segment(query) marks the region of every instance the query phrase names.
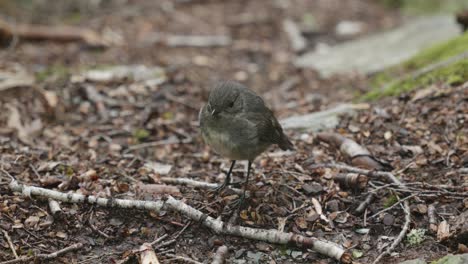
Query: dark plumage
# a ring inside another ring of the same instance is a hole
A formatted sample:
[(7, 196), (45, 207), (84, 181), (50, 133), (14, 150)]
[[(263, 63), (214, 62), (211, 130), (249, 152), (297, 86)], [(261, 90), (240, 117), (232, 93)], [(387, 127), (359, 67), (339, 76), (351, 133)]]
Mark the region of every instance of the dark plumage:
[(224, 183), (220, 188), (224, 188), (230, 182), (230, 174), (236, 160), (248, 160), (249, 164), (246, 183), (247, 185), (251, 162), (271, 145), (277, 144), (282, 150), (291, 150), (295, 147), (283, 132), (281, 126), (270, 109), (266, 107), (264, 101), (252, 91), (240, 84), (232, 81), (218, 83), (209, 95), (208, 103), (200, 110), (199, 117), (202, 135), (206, 143), (210, 145), (216, 152), (234, 161)]

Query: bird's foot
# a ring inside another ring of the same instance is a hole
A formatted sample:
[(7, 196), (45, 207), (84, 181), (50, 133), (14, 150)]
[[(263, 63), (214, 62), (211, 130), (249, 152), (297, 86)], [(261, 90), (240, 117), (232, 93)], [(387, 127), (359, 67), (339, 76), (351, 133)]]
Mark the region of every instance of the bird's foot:
[(222, 191), (231, 184), (225, 181), (220, 185), (219, 185), (214, 189), (213, 190), (214, 193), (218, 194)]
[(244, 192), (239, 198), (233, 201), (229, 204), (229, 207), (234, 208), (236, 208), (236, 211), (240, 211), (240, 210), (244, 204), (245, 200), (246, 200), (246, 196)]

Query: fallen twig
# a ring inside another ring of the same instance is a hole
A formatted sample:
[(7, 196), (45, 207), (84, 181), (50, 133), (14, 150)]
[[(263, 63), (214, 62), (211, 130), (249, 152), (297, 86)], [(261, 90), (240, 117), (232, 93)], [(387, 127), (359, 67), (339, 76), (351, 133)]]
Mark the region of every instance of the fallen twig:
[(10, 249), (17, 260), (20, 257), (18, 256), (13, 243), (7, 231), (6, 231), (2, 229), (2, 232), (10, 248)]
[[(165, 254), (165, 256), (172, 258), (167, 261), (172, 260), (180, 260), (184, 261), (188, 263), (199, 264), (203, 264), (203, 263), (189, 258), (187, 257), (179, 256), (172, 254)], [(171, 261), (170, 263), (172, 263)]]
[(163, 235), (152, 242), (149, 244), (152, 246), (159, 243), (164, 240), (164, 239), (168, 237), (168, 234), (165, 234)]
[(89, 216), (88, 223), (93, 231), (97, 233), (107, 239), (113, 238), (112, 237), (108, 235), (104, 232), (95, 227), (92, 222), (93, 222), (92, 219), (93, 215), (93, 211), (91, 211), (90, 218)]
[(170, 47), (197, 47), (201, 48), (210, 47), (226, 46), (230, 45), (232, 41), (230, 37), (225, 35), (165, 35), (157, 33), (152, 35), (147, 38), (146, 42), (153, 43), (161, 43)]
[(361, 174), (353, 173), (349, 173), (343, 174), (345, 173), (338, 173), (334, 178), (334, 180), (338, 182), (342, 188), (346, 189), (361, 190), (365, 189), (367, 186), (368, 180), (367, 176)]
[(166, 241), (162, 243), (155, 246), (154, 248), (155, 250), (158, 249), (163, 248), (176, 242), (176, 240), (175, 239), (171, 239), (173, 240)]
[(71, 42), (75, 41), (82, 42), (91, 47), (100, 48), (108, 47), (108, 43), (102, 39), (99, 34), (92, 30), (68, 26), (48, 26), (24, 24), (12, 25), (0, 19), (0, 32), (5, 38), (10, 39), (18, 38), (18, 39), (34, 41), (48, 40), (62, 42)]
[(48, 254), (38, 254), (34, 256), (25, 257), (21, 257), (16, 259), (2, 262), (0, 262), (0, 264), (8, 264), (21, 263), (28, 262), (34, 260), (50, 260), (56, 258), (61, 255), (63, 255), (67, 253), (72, 251), (77, 250), (83, 247), (83, 243), (77, 243), (72, 245), (52, 253)]
[(161, 201), (147, 201), (137, 200), (115, 199), (100, 198), (95, 196), (89, 196), (80, 194), (70, 193), (64, 193), (56, 191), (38, 187), (22, 185), (15, 180), (10, 182), (9, 186), (12, 191), (21, 192), (25, 196), (30, 197), (32, 195), (54, 199), (60, 201), (71, 203), (85, 203), (94, 204), (105, 207), (109, 207), (130, 208), (150, 210), (156, 211), (160, 211), (165, 204)]
[(428, 212), (427, 210), (429, 221), (429, 230), (430, 230), (435, 233), (436, 231), (437, 233), (437, 222), (435, 210), (435, 203), (428, 205)]
[(158, 264), (161, 262), (159, 262), (155, 252), (154, 251), (150, 243), (144, 243), (140, 248), (140, 259), (139, 257), (140, 262), (138, 263), (143, 264)]
[(309, 166), (309, 168), (313, 169), (318, 168), (333, 168), (343, 170), (350, 172), (367, 175), (367, 176), (372, 177), (387, 178), (390, 182), (394, 183), (399, 186), (404, 185), (401, 181), (394, 176), (391, 172), (377, 171), (370, 170), (358, 168), (343, 164), (331, 163), (323, 163), (321, 164), (314, 164)]
[(209, 228), (217, 233), (231, 235), (262, 241), (278, 244), (295, 244), (299, 246), (303, 246), (307, 248), (311, 248), (318, 252), (346, 263), (349, 262), (349, 255), (339, 246), (332, 242), (321, 240), (311, 237), (307, 237), (292, 233), (280, 232), (274, 229), (268, 230), (233, 225), (227, 224), (220, 220), (211, 217), (182, 202), (171, 197), (166, 200), (166, 204), (173, 210), (177, 211)]
[(125, 154), (132, 151), (147, 148), (154, 147), (163, 145), (176, 144), (187, 144), (192, 142), (192, 138), (186, 138), (181, 140), (176, 138), (171, 137), (171, 138), (163, 140), (151, 142), (148, 142), (131, 146), (123, 152)]
[(323, 132), (317, 134), (317, 140), (325, 142), (337, 148), (350, 160), (352, 165), (368, 169), (385, 170), (389, 165), (384, 164), (373, 157), (369, 151), (364, 147), (359, 144), (353, 140), (336, 133), (327, 133)]
[(222, 264), (224, 263), (228, 253), (228, 249), (227, 246), (223, 245), (218, 248), (211, 264)]
[(308, 237), (293, 233), (280, 232), (276, 230), (267, 230), (227, 224), (221, 220), (215, 219), (188, 205), (181, 201), (169, 196), (165, 202), (161, 201), (149, 201), (135, 200), (115, 199), (99, 198), (95, 196), (87, 196), (79, 194), (68, 193), (63, 193), (38, 187), (28, 186), (20, 184), (14, 179), (9, 185), (12, 191), (20, 192), (25, 196), (29, 197), (33, 195), (56, 199), (57, 200), (72, 203), (88, 203), (106, 207), (113, 207), (143, 209), (152, 211), (171, 210), (178, 212), (189, 218), (198, 222), (217, 233), (237, 236), (245, 238), (279, 244), (293, 244), (312, 249), (320, 253), (338, 260), (344, 263), (350, 263), (351, 255), (338, 245), (332, 242), (318, 239), (313, 237)]
[(359, 204), (359, 205), (355, 210), (356, 213), (360, 214), (364, 212), (364, 211), (373, 200), (375, 196), (376, 195), (372, 192), (367, 195), (365, 200)]
[(55, 215), (62, 212), (62, 211), (58, 202), (52, 199), (49, 199), (48, 201), (49, 207), (52, 213), (52, 215)]
[[(326, 164), (319, 164), (311, 165), (311, 168), (321, 168), (325, 167), (330, 168), (334, 168), (351, 172), (358, 173), (366, 175), (370, 177), (383, 177), (387, 179), (398, 186), (402, 189), (407, 190), (407, 187), (397, 178), (390, 172), (376, 171), (367, 170), (341, 164), (328, 163)], [(411, 221), (411, 217), (410, 208), (408, 200), (405, 200), (402, 207), (405, 214), (405, 221), (401, 231), (397, 237), (391, 245), (374, 260), (373, 264), (379, 263), (380, 260), (385, 256), (390, 254), (394, 249), (403, 239), (406, 235)]]
[(414, 197), (418, 195), (417, 193), (415, 194), (413, 194), (406, 197), (398, 200), (397, 202), (390, 206), (368, 217), (368, 219), (372, 219), (372, 218), (376, 217), (381, 214), (392, 209), (403, 202)]
[[(199, 181), (194, 180), (187, 178), (177, 178), (165, 177), (161, 177), (160, 179), (163, 183), (176, 184), (187, 186), (190, 186), (198, 188), (211, 189), (215, 189), (219, 186), (218, 184)], [(242, 194), (243, 191), (241, 189), (229, 187), (226, 187), (230, 189), (237, 194)]]
[(0, 92), (4, 92), (10, 90), (20, 87), (33, 87), (35, 81), (33, 76), (25, 73), (17, 73), (13, 74), (13, 73), (0, 72)]

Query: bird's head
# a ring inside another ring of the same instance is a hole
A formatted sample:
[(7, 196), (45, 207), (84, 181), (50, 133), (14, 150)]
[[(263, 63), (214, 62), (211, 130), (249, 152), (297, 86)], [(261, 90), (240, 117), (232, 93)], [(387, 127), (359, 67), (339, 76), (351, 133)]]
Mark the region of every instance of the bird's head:
[(243, 103), (242, 101), (241, 90), (245, 88), (241, 84), (231, 81), (218, 83), (210, 93), (207, 106), (207, 110), (212, 116), (216, 116), (222, 113), (233, 114), (238, 113), (242, 111)]

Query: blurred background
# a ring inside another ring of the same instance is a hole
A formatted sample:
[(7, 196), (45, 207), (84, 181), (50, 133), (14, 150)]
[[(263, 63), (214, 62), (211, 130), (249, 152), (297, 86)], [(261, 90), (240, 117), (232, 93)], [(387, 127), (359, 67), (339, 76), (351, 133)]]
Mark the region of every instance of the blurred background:
[[(221, 79), (234, 79), (242, 82), (251, 88), (265, 94), (270, 104), (275, 108), (283, 108), (297, 99), (303, 107), (294, 111), (310, 111), (317, 110), (329, 101), (349, 100), (369, 89), (365, 80), (366, 75), (347, 74), (322, 77), (314, 67), (297, 67), (297, 58), (308, 52), (325, 52), (333, 46), (374, 33), (395, 28), (418, 17), (445, 14), (452, 16), (468, 7), (467, 1), (459, 0), (438, 1), (408, 0), (298, 0), (248, 1), (182, 0), (166, 1), (110, 0), (58, 1), (53, 3), (43, 0), (28, 0), (8, 1), (2, 0), (0, 4), (1, 19), (10, 23), (18, 23), (60, 26), (68, 25), (97, 31), (101, 39), (109, 44), (105, 49), (87, 49), (80, 43), (71, 43), (67, 45), (46, 42), (39, 45), (35, 43), (23, 43), (7, 50), (0, 50), (3, 61), (14, 61), (43, 78), (67, 73), (79, 68), (101, 67), (106, 65), (133, 64), (156, 65), (165, 68), (172, 84), (177, 84), (177, 90), (190, 93), (201, 101), (212, 82)], [(430, 22), (423, 30), (436, 34), (434, 42), (441, 41), (447, 38), (437, 39), (437, 32), (454, 30)], [(200, 36), (205, 36), (201, 44), (192, 39), (174, 39), (181, 36)], [(344, 61), (337, 61), (337, 65), (353, 62), (352, 56)], [(277, 91), (279, 87), (288, 88), (289, 93), (285, 94)], [(327, 63), (329, 57), (320, 57), (319, 62)], [(405, 47), (391, 47), (391, 49), (401, 49), (404, 54)], [(3, 44), (13, 44), (7, 39)], [(277, 109), (282, 113), (288, 109)], [(383, 59), (376, 56), (375, 61)], [(363, 54), (351, 54), (356, 57)]]

